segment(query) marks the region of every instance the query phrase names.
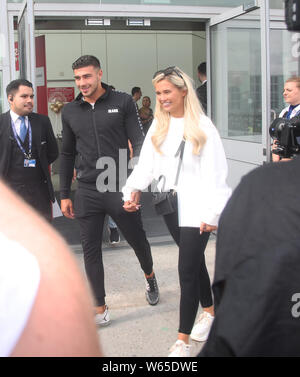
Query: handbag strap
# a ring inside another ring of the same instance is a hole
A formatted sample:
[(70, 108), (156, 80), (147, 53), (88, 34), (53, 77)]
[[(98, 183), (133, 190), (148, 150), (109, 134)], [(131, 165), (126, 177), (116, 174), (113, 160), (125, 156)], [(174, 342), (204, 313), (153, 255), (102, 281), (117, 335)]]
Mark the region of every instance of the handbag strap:
[[(180, 170), (181, 168), (183, 155), (185, 144), (185, 140), (183, 139), (180, 144), (178, 149), (174, 157), (176, 157), (180, 154), (178, 164), (176, 177), (174, 185), (176, 188), (179, 178)], [(166, 177), (163, 175), (161, 175), (158, 179), (156, 183), (156, 187), (155, 189), (157, 190), (158, 183), (162, 180), (164, 180), (164, 182), (162, 188), (163, 188), (162, 192), (164, 192), (164, 188), (166, 181)]]
[(175, 155), (176, 158), (180, 154), (179, 159), (177, 171), (176, 177), (174, 185), (176, 187), (178, 183), (180, 171), (181, 169), (183, 156), (185, 145), (185, 140), (183, 139)]

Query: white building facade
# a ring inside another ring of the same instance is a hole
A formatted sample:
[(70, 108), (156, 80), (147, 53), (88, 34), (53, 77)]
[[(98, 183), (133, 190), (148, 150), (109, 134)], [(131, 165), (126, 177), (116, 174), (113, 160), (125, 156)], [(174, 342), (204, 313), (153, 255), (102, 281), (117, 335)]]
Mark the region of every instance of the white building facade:
[[(227, 157), (229, 168), (228, 182), (234, 189), (242, 176), (254, 168), (270, 160), (270, 139), (268, 130), (272, 119), (277, 116), (284, 106), (282, 95), (284, 81), (290, 76), (299, 74), (299, 48), (300, 34), (288, 31), (285, 23), (284, 2), (280, 0), (108, 0), (69, 1), (31, 0), (23, 1), (0, 0), (0, 102), (1, 112), (8, 110), (5, 92), (6, 84), (22, 75), (34, 83), (37, 95), (37, 102), (46, 101), (46, 108), (57, 137), (61, 137), (60, 111), (54, 109), (55, 94), (63, 102), (70, 101), (76, 93), (71, 66), (74, 60), (84, 54), (93, 54), (100, 59), (104, 74), (103, 81), (112, 85), (117, 89), (128, 92), (135, 86), (141, 87), (143, 95), (150, 96), (154, 109), (155, 97), (151, 81), (154, 72), (165, 67), (177, 65), (195, 79), (195, 86), (200, 85), (197, 76), (197, 65), (206, 60), (208, 69), (208, 113), (221, 134)], [(36, 49), (37, 37), (43, 37), (45, 52), (45, 64), (38, 67), (37, 58), (41, 51)], [(42, 99), (38, 91), (39, 86), (46, 88), (47, 98)]]

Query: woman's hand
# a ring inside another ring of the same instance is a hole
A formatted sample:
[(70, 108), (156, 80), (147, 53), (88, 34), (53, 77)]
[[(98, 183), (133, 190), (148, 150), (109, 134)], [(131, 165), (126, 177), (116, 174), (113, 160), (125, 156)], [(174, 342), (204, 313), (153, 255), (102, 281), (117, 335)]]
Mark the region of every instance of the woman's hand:
[(131, 193), (131, 199), (125, 202), (123, 206), (124, 209), (128, 212), (134, 212), (138, 210), (142, 206), (139, 204), (140, 200), (141, 193), (140, 191), (136, 191)]
[(205, 222), (201, 222), (200, 229), (200, 234), (202, 234), (204, 232), (213, 232), (211, 231), (217, 230), (217, 226), (212, 225), (204, 223)]

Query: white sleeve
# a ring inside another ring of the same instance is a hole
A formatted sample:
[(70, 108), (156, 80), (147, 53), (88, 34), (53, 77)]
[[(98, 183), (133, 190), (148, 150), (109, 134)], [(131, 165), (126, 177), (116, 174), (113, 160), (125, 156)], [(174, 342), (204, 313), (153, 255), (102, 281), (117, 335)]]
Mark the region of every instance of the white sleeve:
[(151, 138), (153, 134), (155, 125), (155, 121), (154, 120), (148, 131), (142, 147), (138, 162), (135, 166), (132, 172), (128, 178), (125, 185), (122, 189), (124, 201), (130, 200), (131, 192), (136, 191), (142, 191), (149, 186), (152, 181), (154, 177), (154, 171), (155, 151), (152, 142)]
[(211, 225), (217, 226), (220, 215), (224, 208), (231, 194), (231, 190), (226, 182), (228, 171), (226, 158), (221, 139), (217, 130), (210, 120), (209, 121), (207, 135), (207, 140), (203, 148), (201, 160), (201, 180), (200, 184), (204, 185), (205, 201), (205, 205), (201, 214), (202, 221)]
[(0, 357), (9, 356), (17, 343), (26, 325), (36, 298), (40, 280), (40, 271), (38, 263), (35, 257), (30, 253), (20, 244), (9, 239), (0, 232), (0, 326)]
[(289, 108), (290, 107), (287, 107), (283, 109), (280, 113), (278, 117), (281, 118), (282, 118), (285, 113), (288, 112)]

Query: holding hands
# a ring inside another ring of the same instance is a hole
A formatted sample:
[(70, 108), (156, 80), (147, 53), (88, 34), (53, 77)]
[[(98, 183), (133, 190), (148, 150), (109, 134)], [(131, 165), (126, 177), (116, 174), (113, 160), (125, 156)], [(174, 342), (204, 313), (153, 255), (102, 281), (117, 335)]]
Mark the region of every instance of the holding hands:
[(141, 195), (141, 191), (135, 191), (131, 193), (131, 197), (130, 200), (126, 201), (125, 202), (123, 206), (124, 209), (128, 212), (136, 212), (142, 206), (139, 204)]
[(201, 222), (200, 229), (200, 234), (202, 234), (204, 232), (211, 232), (215, 230), (217, 230), (217, 226), (210, 225), (203, 222)]

